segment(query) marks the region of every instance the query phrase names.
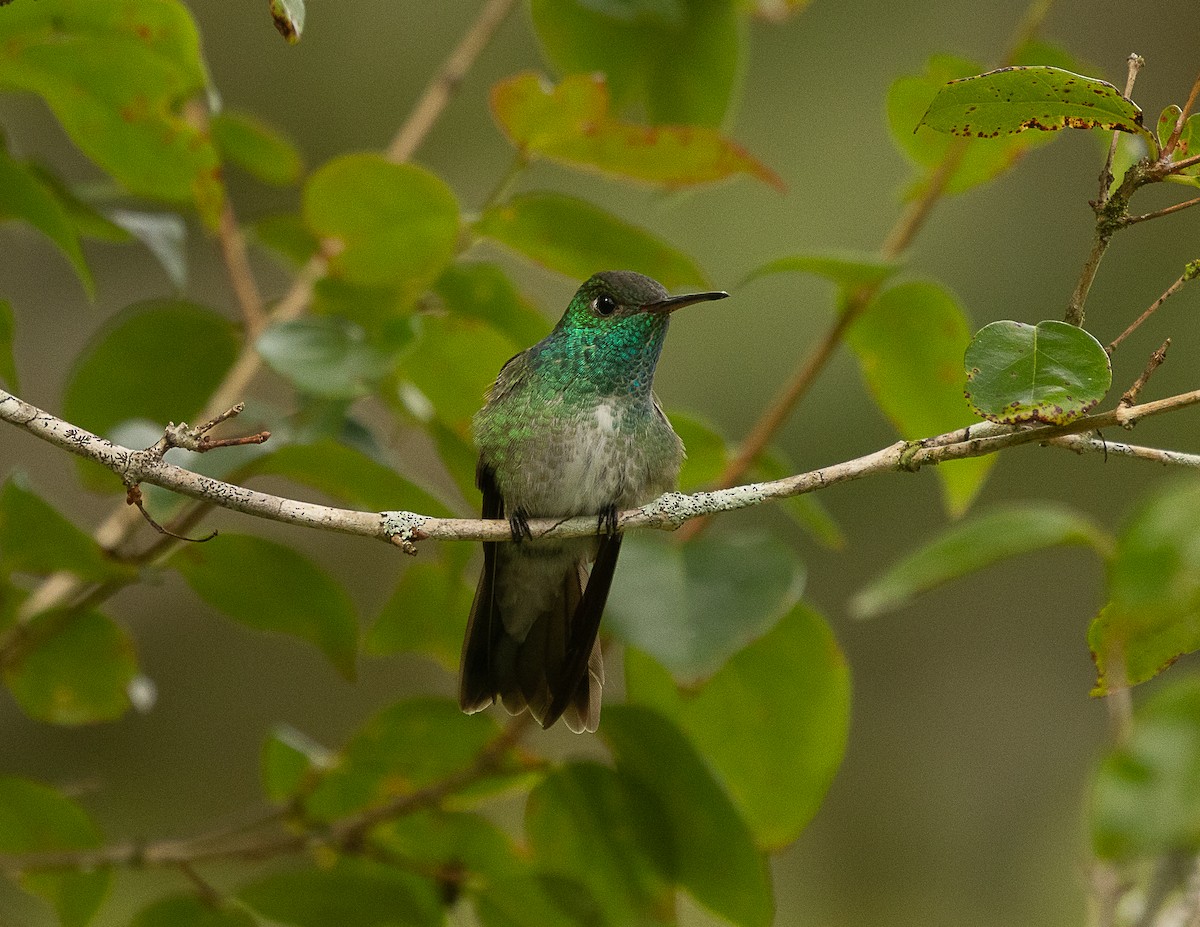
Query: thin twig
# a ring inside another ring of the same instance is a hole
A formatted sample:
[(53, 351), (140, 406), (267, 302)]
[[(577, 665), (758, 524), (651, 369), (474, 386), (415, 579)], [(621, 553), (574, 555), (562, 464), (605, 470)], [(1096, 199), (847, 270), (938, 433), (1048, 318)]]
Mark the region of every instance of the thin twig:
[(1165, 302), (1188, 282), (1200, 276), (1200, 260), (1188, 262), (1181, 276), (1169, 286), (1153, 303), (1118, 336), (1109, 345), (1106, 350), (1108, 354), (1112, 355), (1116, 348), (1159, 309)]
[(1169, 158), (1178, 143), (1186, 123), (1200, 93), (1200, 74), (1198, 74), (1192, 86), (1188, 97), (1183, 107), (1170, 136), (1161, 153), (1163, 159)]
[[(106, 866), (151, 867), (183, 868), (217, 860), (264, 859), (317, 847), (344, 849), (359, 844), (372, 827), (420, 810), (437, 806), (454, 793), (502, 769), (505, 757), (520, 741), (530, 726), (531, 715), (516, 716), (468, 765), (423, 788), (402, 795), (390, 801), (329, 824), (291, 831), (220, 830), (188, 837), (146, 842), (126, 842), (93, 849), (41, 852), (0, 857), (0, 872), (13, 874), (59, 870), (91, 870)], [(255, 825), (274, 826), (284, 822), (279, 812), (255, 821)]]
[[(1108, 200), (1113, 179), (1112, 168), (1121, 135), (1121, 131), (1114, 131), (1107, 154), (1105, 162), (1100, 173), (1097, 204), (1102, 207)], [(1125, 98), (1130, 98), (1137, 75), (1145, 64), (1144, 58), (1136, 53), (1131, 53), (1127, 60), (1128, 65), (1127, 78), (1124, 94)]]
[[(867, 308), (879, 289), (879, 285), (861, 287), (851, 294), (839, 315), (763, 412), (740, 444), (737, 453), (721, 473), (716, 483), (717, 490), (732, 487), (744, 478), (809, 391), (841, 344), (848, 329)], [(920, 196), (910, 202), (885, 237), (879, 253), (886, 261), (901, 257), (925, 225), (965, 155), (969, 144), (968, 139), (953, 139), (941, 161), (932, 172)], [(1033, 0), (1022, 19), (1004, 58), (1004, 63), (1010, 63), (1020, 49), (1035, 36), (1051, 7), (1053, 0)], [(698, 535), (705, 527), (708, 519), (700, 519), (689, 524), (680, 532), (679, 539), (685, 541)]]
[(1135, 381), (1125, 392), (1119, 401), (1119, 406), (1132, 406), (1136, 403), (1141, 391), (1158, 368), (1165, 360), (1171, 341), (1168, 337), (1160, 347), (1153, 352), (1142, 372)]
[(1045, 443), (1049, 445), (1061, 447), (1080, 452), (1098, 453), (1107, 456), (1120, 456), (1140, 459), (1165, 465), (1180, 466), (1193, 469), (1200, 469), (1200, 455), (1163, 449), (1133, 445), (1088, 437), (1084, 435), (1068, 435), (1049, 439)]
[(1134, 216), (1130, 216), (1123, 219), (1123, 224), (1127, 226), (1163, 217), (1191, 207), (1200, 204), (1200, 197), (1196, 197), (1152, 212)]
[(262, 297), (250, 264), (245, 238), (231, 204), (227, 197), (219, 219), (218, 238), (227, 273), (244, 321), (247, 339), (254, 340), (266, 326), (267, 318)]
[(407, 161), (426, 137), (475, 61), (515, 6), (515, 0), (487, 0), (478, 16), (422, 95), (405, 124), (397, 134), (387, 150), (387, 158), (397, 162)]

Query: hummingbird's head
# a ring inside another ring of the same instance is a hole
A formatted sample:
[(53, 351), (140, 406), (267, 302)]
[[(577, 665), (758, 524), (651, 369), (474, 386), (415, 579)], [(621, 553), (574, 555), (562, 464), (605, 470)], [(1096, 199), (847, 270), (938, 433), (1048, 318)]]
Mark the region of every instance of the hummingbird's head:
[[(578, 289), (562, 321), (574, 327), (595, 329), (636, 327), (651, 330), (664, 326), (668, 315), (676, 309), (698, 302), (726, 298), (729, 294), (725, 292), (707, 292), (671, 297), (660, 283), (647, 276), (630, 271), (605, 271), (592, 276)], [(625, 321), (641, 316), (635, 327)]]

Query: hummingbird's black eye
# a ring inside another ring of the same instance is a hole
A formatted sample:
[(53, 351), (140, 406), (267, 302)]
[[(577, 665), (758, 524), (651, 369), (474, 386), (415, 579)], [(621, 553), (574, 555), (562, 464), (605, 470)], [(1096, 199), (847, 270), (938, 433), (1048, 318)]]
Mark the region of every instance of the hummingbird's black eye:
[(606, 293), (596, 298), (594, 303), (595, 311), (602, 316), (609, 316), (616, 310), (617, 304), (614, 298)]

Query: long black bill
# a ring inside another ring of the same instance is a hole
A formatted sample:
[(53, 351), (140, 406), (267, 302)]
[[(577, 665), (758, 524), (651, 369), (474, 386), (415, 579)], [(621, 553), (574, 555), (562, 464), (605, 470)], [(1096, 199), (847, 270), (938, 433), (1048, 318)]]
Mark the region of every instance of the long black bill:
[(727, 298), (730, 294), (723, 291), (715, 291), (682, 295), (670, 297), (642, 306), (642, 311), (669, 313), (686, 306), (701, 302)]

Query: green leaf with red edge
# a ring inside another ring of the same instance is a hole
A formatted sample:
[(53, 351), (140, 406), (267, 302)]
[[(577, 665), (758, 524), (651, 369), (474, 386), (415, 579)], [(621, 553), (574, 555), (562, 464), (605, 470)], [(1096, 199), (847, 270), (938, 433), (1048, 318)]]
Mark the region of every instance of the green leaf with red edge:
[(598, 3), (593, 0), (533, 0), (531, 10), (534, 27), (546, 57), (563, 75), (603, 72), (612, 83), (618, 108), (643, 107), (652, 123), (680, 123), (717, 126), (725, 120), (739, 84), (745, 45), (745, 24), (732, 0), (625, 0)]
[[(948, 81), (980, 73), (981, 68), (976, 62), (949, 55), (935, 55), (928, 60), (924, 74), (904, 75), (893, 82), (887, 94), (887, 118), (891, 136), (902, 152), (924, 172), (925, 178), (917, 183), (924, 184), (934, 169), (943, 162), (956, 139), (920, 123), (931, 103)], [(946, 193), (957, 194), (989, 180), (1009, 169), (1031, 148), (1053, 140), (1055, 134), (1038, 132), (974, 140), (967, 146), (946, 185)]]
[(181, 110), (184, 102), (204, 90), (207, 80), (195, 25), (185, 6), (175, 0), (130, 0), (124, 3), (95, 3), (88, 0), (59, 0), (53, 3), (10, 3), (0, 20), (0, 89), (27, 91), (42, 97), (78, 147), (133, 194), (170, 201), (194, 203), (209, 226), (215, 225), (223, 203), (218, 154), (207, 133), (187, 119)]
[(527, 193), (488, 209), (473, 227), (476, 233), (500, 243), (544, 266), (581, 281), (596, 272), (614, 268), (634, 270), (658, 280), (670, 290), (692, 286), (707, 287), (704, 274), (691, 259), (650, 233), (582, 200), (556, 193)]
[(502, 130), (525, 155), (668, 188), (694, 186), (746, 173), (783, 191), (784, 184), (777, 174), (715, 129), (694, 125), (643, 125), (623, 120), (610, 113), (608, 87), (598, 75), (571, 74), (555, 87), (535, 72), (525, 72), (494, 85), (491, 97), (493, 115)]
[(251, 114), (232, 110), (225, 110), (212, 116), (211, 127), (213, 137), (223, 157), (266, 183), (278, 186), (288, 186), (299, 181), (304, 169), (303, 161), (294, 144), (277, 130)]
[(127, 633), (108, 617), (94, 610), (76, 612), (56, 611), (43, 613), (29, 624), (17, 655), (4, 667), (4, 681), (18, 704), (30, 717), (56, 724), (73, 726), (113, 720), (123, 715), (130, 706), (128, 690), (137, 673), (133, 644)]
[(1106, 129), (1138, 134), (1144, 132), (1142, 110), (1110, 83), (1051, 66), (1013, 66), (951, 81), (936, 93), (920, 123), (941, 132), (972, 138), (989, 138), (1031, 130), (1056, 131), (1063, 128)]
[(1108, 603), (1089, 627), (1088, 641), (1097, 669), (1097, 682), (1092, 695), (1100, 695), (1151, 679), (1183, 655), (1200, 649), (1200, 484), (1186, 480), (1156, 493), (1138, 509), (1120, 534), (1108, 571)]
[[(937, 283), (917, 281), (901, 284), (881, 292), (850, 327), (846, 338), (858, 358), (862, 374), (877, 404), (906, 440), (932, 436), (971, 424), (974, 418), (962, 392), (962, 357), (971, 339), (965, 313), (952, 293)], [(947, 509), (956, 515), (964, 511), (981, 488), (994, 459), (988, 457), (942, 463), (935, 469), (942, 482)]]
[(130, 923), (128, 927), (259, 927), (259, 920), (242, 907), (228, 902), (221, 903), (217, 906), (194, 895), (181, 894), (159, 899), (141, 910)]
[[(1184, 124), (1172, 155), (1172, 160), (1177, 161), (1200, 154), (1200, 114), (1191, 114)], [(1182, 111), (1178, 105), (1172, 104), (1164, 109), (1159, 118), (1157, 125), (1157, 136), (1161, 146), (1165, 147), (1176, 126)], [(1200, 163), (1184, 169), (1177, 174), (1169, 175), (1167, 179), (1191, 185), (1200, 185)]]
[(29, 164), (12, 159), (0, 140), (0, 220), (13, 219), (25, 221), (46, 236), (70, 262), (90, 298), (94, 296), (95, 286), (93, 277), (82, 252), (76, 227), (68, 211), (55, 192)]
[(411, 301), (438, 278), (454, 256), (459, 231), (457, 202), (452, 191), (439, 177), (415, 165), (392, 163), (376, 153), (353, 153), (337, 157), (313, 172), (303, 190), (303, 215), (308, 226), (315, 235), (332, 240), (341, 247), (329, 260), (330, 273), (356, 284), (401, 286)]
[(229, 617), (250, 628), (286, 634), (303, 639), (320, 649), (346, 678), (354, 678), (358, 636), (358, 626), (354, 604), (343, 587), (311, 561), (290, 547), (252, 535), (222, 534), (208, 543), (187, 545), (170, 557), (167, 565), (179, 571), (200, 598)]
[[(94, 849), (101, 845), (101, 835), (84, 810), (75, 803), (49, 787), (24, 779), (0, 776), (0, 854), (16, 854)], [(62, 927), (84, 927), (94, 916), (107, 894), (113, 874), (108, 868), (90, 871), (73, 871), (30, 873), (21, 876), (21, 883), (27, 890), (44, 898), (54, 906)]]

